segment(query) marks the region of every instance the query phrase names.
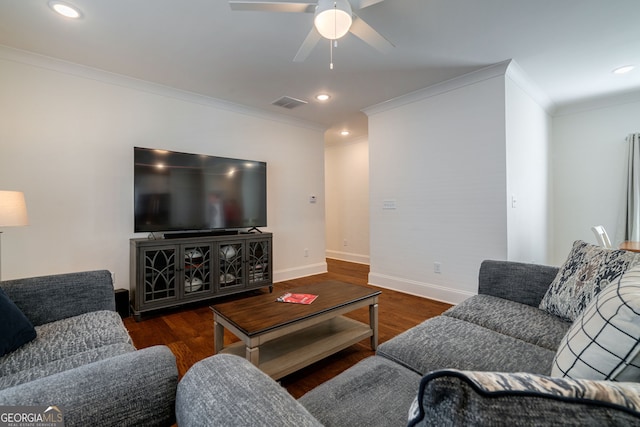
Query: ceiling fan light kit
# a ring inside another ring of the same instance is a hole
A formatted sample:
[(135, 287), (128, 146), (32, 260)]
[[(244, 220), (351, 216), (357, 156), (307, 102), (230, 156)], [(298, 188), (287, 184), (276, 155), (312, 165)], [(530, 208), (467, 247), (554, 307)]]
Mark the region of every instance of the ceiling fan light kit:
[(359, 10), (384, 1), (383, 0), (259, 0), (228, 0), (231, 9), (241, 11), (282, 12), (307, 13), (314, 13), (314, 19), (313, 26), (293, 59), (293, 62), (303, 62), (323, 37), (331, 41), (330, 49), (331, 55), (330, 68), (333, 69), (333, 47), (337, 46), (336, 40), (342, 38), (349, 32), (382, 53), (386, 53), (395, 46), (387, 40), (361, 18), (352, 12), (355, 10)]
[(346, 0), (319, 0), (315, 14), (314, 23), (316, 29), (322, 37), (332, 40), (339, 39), (347, 34), (353, 22), (351, 4)]

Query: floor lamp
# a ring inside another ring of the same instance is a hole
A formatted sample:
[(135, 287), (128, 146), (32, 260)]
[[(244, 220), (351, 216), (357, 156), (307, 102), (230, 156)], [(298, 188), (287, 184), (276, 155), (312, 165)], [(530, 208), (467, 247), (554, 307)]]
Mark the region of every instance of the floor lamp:
[[(23, 226), (28, 225), (28, 220), (25, 200), (23, 192), (11, 191), (0, 191), (0, 228), (4, 227)], [(0, 255), (0, 281), (2, 277), (1, 274), (1, 252)], [(1, 248), (1, 239), (0, 241), (0, 250)], [(0, 238), (2, 233), (0, 230)]]

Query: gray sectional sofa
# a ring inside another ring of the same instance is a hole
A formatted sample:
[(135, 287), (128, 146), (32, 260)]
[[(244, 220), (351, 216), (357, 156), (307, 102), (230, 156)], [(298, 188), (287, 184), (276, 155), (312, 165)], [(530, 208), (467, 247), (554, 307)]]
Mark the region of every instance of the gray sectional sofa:
[(7, 281), (0, 282), (0, 288), (28, 319), (36, 330), (36, 338), (0, 358), (0, 406), (57, 406), (62, 412), (66, 426), (167, 426), (174, 422), (175, 395), (178, 378), (175, 357), (167, 346), (158, 346), (136, 351), (121, 319), (115, 310), (114, 291), (110, 273), (106, 271), (92, 271)]
[(311, 391), (296, 401), (280, 386), (243, 359), (228, 355), (216, 355), (199, 362), (188, 371), (178, 386), (176, 401), (176, 415), (179, 427), (235, 425), (324, 426), (380, 426), (423, 425), (447, 426), (466, 425), (598, 425), (640, 425), (640, 384), (551, 377), (552, 365), (558, 348), (573, 322), (537, 308), (560, 270), (556, 267), (500, 261), (484, 261), (479, 271), (479, 294), (450, 309), (440, 316), (428, 320), (380, 345), (376, 353)]

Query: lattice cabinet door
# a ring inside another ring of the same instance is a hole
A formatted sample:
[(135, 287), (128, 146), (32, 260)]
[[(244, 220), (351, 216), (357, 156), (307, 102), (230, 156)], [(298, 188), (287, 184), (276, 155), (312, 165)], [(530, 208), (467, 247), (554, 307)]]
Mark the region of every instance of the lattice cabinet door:
[(271, 263), (272, 254), (271, 239), (269, 238), (265, 239), (248, 240), (247, 244), (247, 266), (248, 270), (247, 274), (250, 287), (254, 287), (256, 284), (265, 283), (270, 285), (272, 280)]
[(201, 244), (199, 245), (182, 245), (182, 255), (183, 263), (182, 265), (183, 277), (180, 278), (182, 285), (183, 294), (185, 298), (198, 296), (199, 295), (212, 292), (214, 288), (212, 269), (212, 244)]
[(238, 287), (244, 287), (245, 281), (244, 259), (245, 253), (245, 246), (243, 241), (227, 241), (219, 243), (218, 260), (219, 266), (218, 270), (219, 274), (219, 279), (218, 286), (221, 291)]
[(142, 272), (144, 285), (142, 299), (144, 304), (148, 304), (170, 300), (177, 298), (176, 263), (176, 258), (178, 250), (176, 246), (153, 249), (146, 249), (142, 250), (143, 262)]
[(140, 320), (143, 313), (150, 311), (247, 291), (267, 287), (272, 291), (272, 233), (258, 233), (238, 232), (238, 234), (164, 239), (154, 239), (136, 238), (130, 240), (130, 284), (133, 297), (133, 312), (136, 320)]

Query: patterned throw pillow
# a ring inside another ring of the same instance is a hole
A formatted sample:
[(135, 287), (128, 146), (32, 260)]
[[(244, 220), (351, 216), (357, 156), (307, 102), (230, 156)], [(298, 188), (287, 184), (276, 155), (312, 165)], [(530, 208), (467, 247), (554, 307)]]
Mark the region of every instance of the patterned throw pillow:
[(560, 378), (528, 373), (516, 373), (465, 371), (449, 369), (430, 372), (421, 381), (418, 394), (410, 408), (408, 418), (408, 426), (473, 425), (512, 425), (525, 426), (558, 425), (558, 413), (571, 420), (573, 425), (636, 425), (640, 420), (640, 384)]
[(636, 266), (628, 271), (598, 295), (594, 299), (576, 320), (562, 340), (553, 362), (551, 375), (580, 379), (626, 381), (640, 382), (640, 266)]
[(540, 303), (539, 308), (570, 321), (574, 321), (594, 297), (628, 269), (640, 263), (640, 253), (636, 253), (622, 250), (615, 250), (607, 249), (580, 241), (576, 241), (568, 258), (563, 265)]

